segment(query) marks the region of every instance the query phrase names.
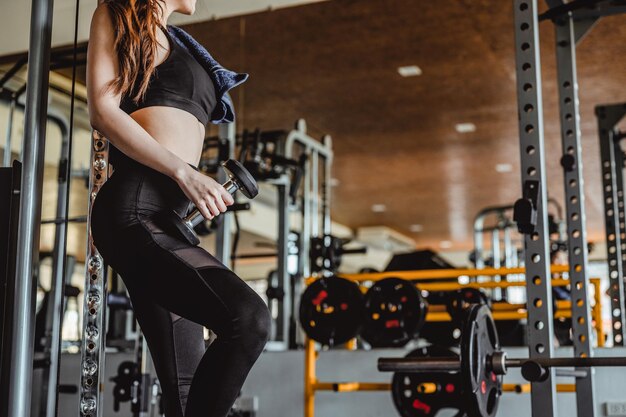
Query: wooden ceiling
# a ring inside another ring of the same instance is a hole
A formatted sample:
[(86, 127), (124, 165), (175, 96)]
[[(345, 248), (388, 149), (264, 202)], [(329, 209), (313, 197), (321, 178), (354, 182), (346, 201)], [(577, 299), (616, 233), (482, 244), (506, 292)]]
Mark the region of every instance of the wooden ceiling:
[[(191, 25), (186, 28), (227, 66), (252, 74), (245, 87), (236, 94), (241, 126), (271, 128), (286, 126), (299, 117), (304, 117), (317, 134), (331, 133), (336, 154), (333, 176), (340, 181), (333, 194), (333, 215), (337, 221), (353, 227), (384, 224), (414, 237), (419, 244), (437, 247), (441, 241), (451, 241), (456, 248), (470, 247), (473, 216), (484, 206), (513, 203), (520, 195), (518, 136), (513, 44), (512, 1), (473, 0), (438, 2), (407, 0), (341, 0), (239, 18)], [(626, 57), (621, 46), (626, 36), (626, 16), (604, 18), (578, 48), (579, 76), (584, 151), (585, 189), (590, 237), (600, 240), (603, 230), (599, 160), (594, 105), (626, 100)], [(558, 119), (553, 25), (547, 21), (541, 25), (549, 194), (562, 201), (562, 175), (559, 163), (561, 152)], [(399, 77), (398, 66), (419, 65), (424, 74), (411, 78)], [(457, 134), (455, 123), (474, 122), (476, 133)], [(512, 172), (499, 173), (495, 170), (497, 164), (512, 164)], [(372, 204), (386, 204), (386, 213), (373, 213)], [(411, 224), (422, 224), (423, 232), (410, 232)]]
[[(419, 246), (439, 247), (441, 241), (451, 241), (454, 248), (470, 248), (473, 216), (486, 205), (512, 204), (520, 195), (518, 135), (513, 44), (512, 1), (462, 0), (441, 2), (408, 0), (335, 0), (311, 5), (185, 26), (226, 67), (251, 74), (249, 81), (232, 94), (238, 110), (238, 129), (259, 127), (263, 129), (290, 128), (296, 119), (305, 117), (312, 135), (332, 134), (336, 157), (332, 176), (339, 181), (333, 192), (332, 212), (335, 220), (351, 227), (386, 225), (415, 238)], [(626, 101), (626, 55), (621, 45), (626, 37), (626, 16), (604, 18), (578, 47), (578, 61), (584, 157), (586, 203), (589, 237), (599, 241), (604, 231), (600, 185), (599, 152), (593, 108), (599, 104)], [(547, 161), (550, 196), (562, 201), (563, 195), (557, 101), (553, 24), (545, 21), (541, 26)], [(420, 77), (404, 78), (397, 73), (398, 66), (417, 65), (424, 71)], [(457, 123), (475, 123), (476, 132), (459, 135), (454, 128)], [(387, 211), (377, 214), (370, 209), (373, 204), (386, 204)], [(496, 172), (497, 164), (512, 164), (511, 172)], [(422, 225), (424, 230), (416, 234), (409, 229), (412, 224)]]

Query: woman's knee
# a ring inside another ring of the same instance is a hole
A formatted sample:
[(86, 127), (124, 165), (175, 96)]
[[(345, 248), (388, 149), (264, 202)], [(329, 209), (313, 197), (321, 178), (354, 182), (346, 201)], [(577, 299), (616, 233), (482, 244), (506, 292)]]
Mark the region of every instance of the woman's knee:
[(272, 322), (271, 314), (267, 306), (259, 296), (258, 302), (254, 309), (250, 309), (251, 316), (248, 328), (251, 334), (261, 342), (265, 344), (269, 338), (271, 330), (271, 320)]
[(246, 340), (248, 344), (263, 348), (270, 337), (272, 320), (270, 312), (267, 306), (261, 298), (255, 294), (255, 298), (253, 302), (242, 304), (241, 313), (238, 318), (238, 336)]

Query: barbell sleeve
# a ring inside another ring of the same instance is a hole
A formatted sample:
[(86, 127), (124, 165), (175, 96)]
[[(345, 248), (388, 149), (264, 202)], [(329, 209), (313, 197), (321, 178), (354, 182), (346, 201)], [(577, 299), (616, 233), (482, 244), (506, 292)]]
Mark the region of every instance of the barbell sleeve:
[(421, 357), (417, 357), (415, 358), (380, 358), (378, 361), (378, 370), (384, 372), (403, 372), (416, 373), (439, 372), (459, 372), (461, 369), (461, 363), (459, 359), (451, 357), (450, 358), (440, 357), (435, 358)]
[(522, 367), (525, 362), (533, 362), (539, 365), (547, 368), (556, 367), (574, 367), (578, 368), (599, 367), (619, 367), (626, 366), (626, 357), (598, 357), (576, 358), (571, 357), (567, 358), (547, 358), (519, 359), (507, 358), (505, 361), (507, 367)]

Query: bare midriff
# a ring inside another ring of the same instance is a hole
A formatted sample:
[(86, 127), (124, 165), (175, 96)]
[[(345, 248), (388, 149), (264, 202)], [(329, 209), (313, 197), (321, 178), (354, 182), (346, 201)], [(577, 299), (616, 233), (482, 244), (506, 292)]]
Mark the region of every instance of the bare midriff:
[(194, 116), (188, 112), (177, 108), (166, 106), (150, 106), (135, 111), (129, 115), (139, 124), (158, 142), (163, 146), (186, 162), (196, 167), (200, 161), (205, 133), (205, 126)]

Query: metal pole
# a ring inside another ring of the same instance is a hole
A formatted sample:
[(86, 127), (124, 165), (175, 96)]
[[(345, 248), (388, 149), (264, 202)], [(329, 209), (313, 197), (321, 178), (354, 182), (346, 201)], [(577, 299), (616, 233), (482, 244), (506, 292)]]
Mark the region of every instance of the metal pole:
[(7, 124), (6, 139), (3, 157), (3, 162), (2, 166), (9, 167), (11, 163), (12, 147), (12, 138), (13, 122), (15, 110), (16, 105), (17, 97), (12, 97), (10, 104), (9, 111), (9, 115)]
[[(585, 214), (582, 163), (582, 148), (580, 134), (580, 118), (576, 60), (576, 41), (594, 22), (584, 22), (584, 32), (577, 31), (577, 23), (570, 14), (555, 22), (556, 35), (557, 77), (559, 89), (559, 105), (561, 124), (562, 150), (563, 154), (561, 161), (564, 172), (564, 182), (566, 207), (569, 274), (571, 284), (572, 308), (572, 327), (574, 350), (574, 357), (593, 357), (591, 336), (591, 313), (588, 301), (589, 280), (587, 273), (588, 262), (587, 253), (586, 215)], [(593, 373), (588, 368), (579, 368), (578, 371), (586, 371), (586, 376), (576, 378), (577, 412), (580, 417), (594, 415), (596, 408)]]
[(276, 185), (278, 196), (278, 231), (277, 264), (278, 286), (283, 289), (283, 298), (278, 300), (278, 314), (276, 322), (276, 340), (285, 343), (285, 347), (288, 348), (289, 341), (291, 294), (291, 287), (290, 283), (291, 279), (288, 269), (289, 243), (289, 181), (285, 179), (284, 183)]
[[(225, 266), (230, 268), (231, 264), (232, 238), (231, 232), (233, 223), (233, 213), (222, 213), (223, 219), (216, 231), (216, 258), (220, 260)], [(221, 140), (227, 140), (229, 149), (228, 152), (228, 158), (232, 158), (234, 156), (234, 152), (236, 132), (236, 126), (234, 121), (233, 123), (223, 124), (219, 126), (219, 136)], [(220, 170), (218, 173), (218, 182), (222, 183), (226, 182), (228, 178), (224, 171)]]
[(624, 295), (624, 287), (623, 240), (621, 234), (623, 220), (618, 215), (624, 211), (619, 206), (624, 204), (623, 191), (619, 181), (623, 167), (617, 162), (621, 159), (615, 153), (621, 151), (615, 145), (614, 131), (616, 125), (626, 114), (626, 105), (596, 106), (601, 156), (606, 238), (609, 276), (609, 294), (611, 301), (613, 344), (617, 346), (624, 346), (624, 330), (626, 326), (626, 315)]
[(8, 417), (30, 417), (34, 339), (34, 324), (35, 308), (33, 296), (33, 264), (38, 257), (40, 240), (39, 229), (40, 225), (44, 156), (46, 133), (46, 119), (48, 92), (53, 0), (32, 0), (26, 109), (25, 113), (23, 158), (24, 168), (22, 175), (23, 190), (20, 205), (16, 259), (15, 308), (12, 327), (17, 330), (11, 344), (11, 355), (9, 383)]
[[(44, 381), (47, 372), (47, 384), (44, 384), (45, 400), (44, 409), (46, 417), (55, 417), (58, 394), (58, 383), (60, 352), (61, 329), (63, 317), (63, 297), (65, 282), (63, 274), (65, 260), (63, 256), (67, 238), (64, 223), (58, 223), (55, 228), (55, 238), (53, 254), (51, 289), (51, 295), (46, 314), (46, 352), (49, 357), (50, 365), (44, 374)], [(56, 122), (60, 128), (62, 137), (61, 150), (61, 158), (59, 164), (58, 189), (56, 213), (56, 218), (62, 218), (66, 213), (69, 176), (69, 170), (67, 164), (69, 156), (69, 126), (67, 121), (58, 116), (49, 116), (50, 120)]]
[[(331, 235), (331, 206), (332, 192), (331, 188), (333, 155), (331, 151), (323, 157), (324, 165), (324, 174), (323, 207), (323, 235)], [(323, 143), (329, 150), (332, 149), (332, 141), (331, 136), (325, 135), (322, 140)]]
[[(514, 0), (515, 49), (521, 166), (521, 177), (525, 198), (533, 202), (533, 208), (536, 212), (536, 224), (531, 232), (525, 235), (526, 280), (528, 311), (528, 341), (530, 359), (549, 358), (553, 356), (553, 320), (551, 308), (552, 301), (549, 260), (549, 238), (547, 224), (547, 200), (545, 166), (543, 113), (538, 12), (537, 0)], [(556, 402), (556, 386), (552, 369), (544, 381), (531, 383), (532, 396), (531, 407), (533, 417), (553, 417), (558, 416)]]

